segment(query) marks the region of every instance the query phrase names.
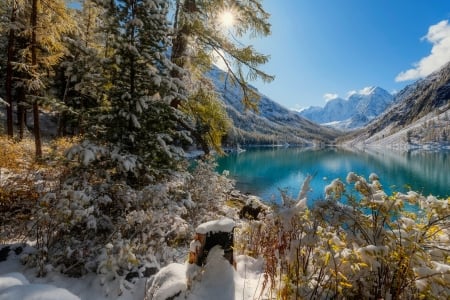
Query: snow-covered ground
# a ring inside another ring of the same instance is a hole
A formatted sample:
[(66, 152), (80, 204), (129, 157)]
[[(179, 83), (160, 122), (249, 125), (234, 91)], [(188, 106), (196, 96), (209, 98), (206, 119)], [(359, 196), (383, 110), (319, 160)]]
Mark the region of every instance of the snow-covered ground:
[(0, 300), (13, 299), (22, 299), (33, 300), (44, 299), (48, 300), (73, 299), (96, 299), (100, 300), (113, 299), (131, 300), (144, 298), (145, 280), (138, 281), (132, 289), (124, 291), (122, 295), (117, 295), (117, 290), (114, 286), (108, 287), (102, 286), (99, 279), (93, 274), (80, 278), (69, 278), (55, 271), (51, 271), (44, 277), (37, 277), (37, 270), (24, 266), (20, 259), (35, 249), (26, 245), (22, 252), (18, 254), (13, 250), (23, 246), (17, 244), (11, 246), (11, 250), (8, 257), (5, 261), (0, 262)]
[[(20, 258), (34, 249), (26, 247), (20, 255), (11, 250), (7, 260), (0, 262), (0, 300), (14, 300), (18, 299), (37, 300), (69, 300), (84, 299), (89, 300), (94, 299), (98, 300), (109, 299), (132, 300), (161, 300), (172, 296), (183, 290), (183, 296), (190, 300), (213, 299), (217, 300), (242, 299), (252, 299), (259, 293), (263, 279), (262, 278), (263, 261), (244, 256), (236, 256), (236, 270), (222, 256), (223, 250), (218, 249), (210, 255), (204, 271), (201, 276), (204, 280), (197, 278), (188, 292), (187, 287), (186, 275), (188, 264), (173, 263), (163, 268), (154, 279), (140, 279), (134, 285), (130, 284), (129, 289), (118, 295), (117, 287), (111, 286), (102, 286), (99, 278), (92, 274), (79, 278), (69, 278), (55, 271), (50, 271), (46, 277), (36, 277), (36, 270), (25, 267), (20, 263)], [(158, 286), (157, 290), (150, 294), (150, 285), (159, 280), (161, 284), (153, 284), (153, 287)], [(10, 249), (14, 249), (20, 245), (13, 245)]]
[(219, 248), (213, 248), (208, 256), (208, 260), (203, 272), (193, 282), (189, 290), (187, 289), (186, 278), (186, 274), (190, 272), (191, 265), (185, 264), (171, 264), (162, 269), (155, 278), (151, 288), (150, 288), (146, 299), (159, 300), (172, 299), (173, 296), (179, 296), (174, 299), (200, 300), (205, 299), (226, 300), (239, 299), (246, 300), (254, 299), (261, 291), (263, 276), (263, 259), (258, 260), (247, 256), (240, 256), (236, 257), (236, 270), (223, 256), (223, 250)]
[[(448, 125), (448, 113), (443, 107), (442, 111), (439, 115), (434, 112), (430, 113), (410, 125), (403, 128), (393, 134), (390, 133), (394, 129), (393, 125), (388, 126), (381, 131), (367, 138), (365, 137), (345, 143), (346, 146), (356, 146), (362, 148), (368, 147), (371, 148), (384, 148), (401, 150), (405, 150), (405, 151), (418, 149), (427, 150), (446, 150), (450, 149), (450, 144), (448, 141), (439, 143), (433, 142), (424, 142), (425, 136), (430, 130), (422, 130), (430, 123), (434, 123), (434, 127), (441, 129), (441, 127), (445, 129)], [(407, 137), (408, 133), (417, 134), (412, 136), (409, 143)]]

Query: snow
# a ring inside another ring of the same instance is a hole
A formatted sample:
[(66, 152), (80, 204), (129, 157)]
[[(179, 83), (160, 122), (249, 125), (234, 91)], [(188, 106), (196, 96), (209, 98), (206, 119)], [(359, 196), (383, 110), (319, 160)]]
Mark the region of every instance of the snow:
[(235, 226), (235, 222), (232, 219), (228, 218), (223, 218), (221, 219), (207, 222), (202, 224), (197, 227), (196, 232), (200, 234), (205, 234), (209, 232), (231, 232)]
[(356, 140), (346, 144), (357, 146), (368, 147), (374, 149), (385, 149), (410, 150), (421, 150), (448, 149), (449, 145), (448, 143), (425, 143), (418, 141), (415, 144), (407, 142), (407, 136), (408, 132), (412, 132), (420, 130), (422, 128), (426, 128), (426, 124), (430, 122), (435, 122), (436, 126), (444, 126), (448, 124), (446, 120), (446, 112), (444, 111), (439, 114), (435, 112), (431, 112), (410, 125), (404, 127), (393, 134), (390, 133), (397, 128), (393, 125), (388, 126), (364, 140)]
[[(50, 270), (45, 277), (38, 277), (36, 269), (30, 268), (25, 266), (21, 263), (21, 259), (34, 250), (32, 247), (26, 246), (21, 254), (17, 254), (13, 251), (10, 251), (7, 260), (0, 262), (0, 300), (17, 300), (15, 299), (38, 300), (44, 299), (47, 300), (92, 300), (90, 299), (101, 300), (113, 299), (122, 300), (140, 300), (144, 299), (145, 287), (145, 279), (138, 280), (135, 285), (130, 284), (131, 288), (120, 292), (117, 286), (117, 282), (106, 283), (102, 285), (98, 276), (91, 274), (78, 278), (71, 278), (63, 275), (56, 270)], [(12, 245), (10, 249), (15, 249), (19, 245)]]
[(362, 127), (377, 116), (384, 112), (387, 107), (393, 102), (394, 98), (390, 93), (383, 89), (378, 87), (365, 87), (358, 92), (356, 91), (350, 93), (346, 99), (337, 97), (328, 101), (324, 107), (312, 107), (301, 111), (299, 114), (308, 119), (319, 124), (336, 128), (343, 130), (348, 130)]
[[(54, 286), (46, 284), (29, 284), (27, 285), (15, 285), (1, 291), (0, 294), (0, 300), (14, 299), (39, 300), (58, 300), (62, 299), (69, 300), (79, 300), (80, 298), (74, 295), (65, 289), (58, 288)], [(4, 278), (0, 278), (0, 282), (1, 280)]]
[(3, 275), (0, 276), (0, 292), (7, 288), (20, 285), (29, 284), (29, 282), (25, 277), (23, 274), (17, 272), (14, 272)]
[(149, 293), (150, 299), (157, 300), (164, 300), (183, 292), (187, 289), (186, 280), (186, 266), (182, 264), (177, 263), (173, 263), (165, 267), (156, 275)]
[[(256, 259), (246, 256), (237, 256), (236, 261), (237, 265), (236, 270), (223, 256), (223, 249), (219, 246), (215, 246), (210, 251), (206, 264), (202, 270), (194, 264), (194, 265), (174, 263), (167, 266), (160, 271), (153, 282), (149, 292), (150, 299), (157, 300), (163, 300), (178, 295), (173, 299), (198, 300), (210, 299), (219, 300), (239, 299), (246, 300), (254, 299), (254, 295), (259, 295), (261, 287), (263, 266), (264, 264), (262, 259)], [(190, 288), (187, 288), (186, 279), (190, 274), (193, 265), (197, 274), (191, 284)]]
[(369, 86), (370, 87), (366, 87), (360, 90), (359, 93), (359, 94), (364, 95), (369, 95), (373, 93), (375, 89), (375, 87)]
[[(188, 295), (187, 299), (191, 300), (202, 299), (209, 299), (222, 300), (234, 299), (235, 294), (235, 273), (233, 268), (227, 260), (223, 256), (223, 251), (220, 246), (215, 246), (210, 251), (204, 273), (202, 275), (202, 281), (195, 281), (190, 292)], [(236, 279), (240, 279), (236, 275)]]
[[(250, 300), (261, 293), (263, 279), (264, 261), (261, 257), (257, 259), (243, 255), (236, 256), (236, 270), (223, 256), (223, 251), (218, 245), (210, 250), (206, 265), (202, 268), (195, 265), (176, 263), (170, 264), (160, 270), (155, 276), (148, 279), (139, 279), (135, 285), (131, 284), (129, 288), (119, 293), (117, 286), (109, 285), (108, 281), (102, 286), (98, 277), (94, 274), (87, 275), (80, 278), (69, 278), (56, 271), (51, 271), (44, 277), (36, 277), (36, 270), (23, 266), (20, 261), (20, 256), (11, 251), (7, 260), (0, 263), (0, 300), (20, 299), (35, 300), (45, 299), (84, 300), (94, 299), (99, 300), (113, 299), (122, 300), (135, 300), (150, 299), (155, 300), (166, 299), (181, 293), (173, 300), (202, 300), (206, 299), (223, 300), (235, 299)], [(187, 277), (195, 275), (189, 290), (187, 284)], [(226, 224), (231, 225), (230, 220), (223, 220), (222, 225)], [(27, 251), (31, 251), (31, 247), (27, 247)]]
[(59, 288), (49, 284), (30, 284), (27, 278), (22, 274), (18, 272), (5, 273), (7, 274), (0, 275), (0, 300), (13, 299), (40, 300), (57, 300), (61, 299), (70, 300), (79, 300), (80, 298), (71, 293), (67, 289)]

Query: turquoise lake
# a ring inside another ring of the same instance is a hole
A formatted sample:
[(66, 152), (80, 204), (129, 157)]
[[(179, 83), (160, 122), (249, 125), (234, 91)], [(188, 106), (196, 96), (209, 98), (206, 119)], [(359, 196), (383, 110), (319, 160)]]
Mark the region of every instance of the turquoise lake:
[[(285, 190), (290, 195), (296, 197), (302, 183), (308, 174), (315, 175), (311, 183), (312, 191), (308, 198), (308, 204), (312, 205), (315, 200), (323, 198), (323, 190), (333, 179), (338, 178), (344, 181), (349, 172), (354, 172), (367, 178), (371, 173), (375, 173), (380, 177), (380, 181), (388, 195), (393, 191), (405, 192), (411, 189), (426, 195), (431, 194), (440, 197), (450, 197), (450, 152), (446, 151), (442, 152), (419, 151), (411, 152), (399, 152), (384, 150), (350, 151), (338, 148), (328, 148), (319, 150), (306, 148), (251, 148), (241, 153), (232, 153), (218, 159), (217, 172), (229, 171), (230, 177), (236, 180), (236, 187), (243, 192), (260, 196), (264, 202), (280, 202), (280, 189)], [(352, 193), (352, 187), (348, 186), (346, 191)]]

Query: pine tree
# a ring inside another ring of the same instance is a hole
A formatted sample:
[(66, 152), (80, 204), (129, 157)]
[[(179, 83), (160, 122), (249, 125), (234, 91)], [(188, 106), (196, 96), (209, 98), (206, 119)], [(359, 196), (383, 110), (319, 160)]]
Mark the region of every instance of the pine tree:
[(107, 78), (103, 75), (102, 63), (104, 57), (104, 35), (101, 33), (99, 21), (104, 9), (92, 0), (83, 1), (81, 10), (74, 10), (73, 13), (77, 23), (77, 30), (70, 35), (66, 37), (64, 41), (68, 50), (62, 61), (58, 66), (55, 80), (53, 84), (53, 89), (57, 91), (57, 96), (61, 101), (62, 105), (58, 121), (58, 135), (61, 136), (68, 134), (82, 134), (87, 130), (89, 115), (100, 109), (106, 97), (105, 92), (105, 85), (107, 85)]

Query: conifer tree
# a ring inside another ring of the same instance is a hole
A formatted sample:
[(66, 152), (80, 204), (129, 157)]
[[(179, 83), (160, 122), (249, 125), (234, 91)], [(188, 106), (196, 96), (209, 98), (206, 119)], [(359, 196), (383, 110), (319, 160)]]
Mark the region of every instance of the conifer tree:
[[(13, 96), (12, 92), (13, 80), (13, 73), (12, 62), (14, 57), (15, 51), (15, 32), (14, 25), (16, 21), (18, 4), (16, 0), (12, 0), (8, 12), (10, 12), (10, 16), (8, 24), (10, 26), (3, 26), (2, 35), (7, 33), (8, 38), (3, 45), (7, 45), (6, 53), (7, 53), (6, 61), (5, 90), (5, 96), (7, 104), (6, 112), (7, 120), (7, 133), (10, 138), (14, 137), (13, 136)], [(2, 7), (6, 11), (6, 7)]]
[[(176, 9), (174, 25), (174, 36), (171, 57), (172, 61), (188, 72), (182, 72), (174, 69), (174, 75), (191, 83), (190, 90), (191, 98), (194, 102), (196, 97), (199, 102), (212, 101), (219, 102), (219, 97), (197, 98), (204, 95), (200, 90), (204, 81), (198, 79), (204, 77), (204, 72), (210, 69), (214, 61), (218, 59), (225, 64), (231, 82), (240, 86), (243, 93), (242, 101), (246, 108), (258, 110), (258, 95), (248, 85), (248, 80), (262, 79), (264, 81), (271, 81), (273, 77), (260, 70), (258, 66), (267, 62), (268, 56), (259, 53), (251, 46), (244, 46), (234, 39), (247, 35), (255, 36), (260, 35), (264, 36), (270, 34), (270, 25), (268, 21), (269, 14), (264, 11), (260, 0), (241, 1), (227, 0), (202, 1), (198, 0), (176, 0), (174, 4)], [(196, 120), (200, 120), (201, 124), (197, 124), (197, 128), (208, 128), (207, 135), (226, 134), (224, 133), (214, 132), (214, 126), (208, 122), (213, 119), (199, 115), (202, 111), (193, 112), (190, 108), (194, 105), (184, 105), (178, 98), (171, 103), (175, 107), (188, 107), (188, 111), (197, 115), (191, 116)], [(225, 13), (234, 19), (233, 29), (224, 27), (220, 19)], [(209, 150), (206, 146), (204, 132), (200, 132), (199, 141), (204, 151), (208, 154)], [(210, 105), (210, 107), (220, 109), (221, 105)], [(221, 145), (212, 144), (216, 149)], [(219, 112), (218, 116), (224, 115)], [(221, 123), (227, 122), (222, 119)]]
[[(73, 28), (73, 22), (67, 11), (64, 1), (60, 0), (49, 1), (35, 0), (28, 1), (10, 1), (11, 5), (15, 4), (18, 6), (17, 11), (17, 21), (13, 26), (18, 29), (11, 42), (16, 41), (15, 36), (22, 42), (17, 48), (17, 56), (11, 64), (17, 73), (21, 75), (18, 79), (16, 94), (20, 94), (19, 89), (23, 87), (28, 104), (32, 106), (33, 110), (35, 144), (36, 148), (36, 158), (40, 158), (42, 154), (40, 132), (39, 115), (40, 105), (48, 102), (48, 85), (51, 80), (54, 73), (53, 67), (57, 64), (63, 55), (65, 50), (62, 40), (63, 36)], [(12, 80), (7, 83), (12, 85)]]
[(97, 120), (89, 133), (90, 137), (115, 147), (120, 152), (137, 156), (144, 165), (170, 164), (179, 151), (175, 144), (184, 133), (179, 131), (175, 125), (185, 118), (168, 105), (175, 98), (182, 99), (186, 96), (180, 80), (170, 75), (173, 65), (167, 55), (169, 41), (168, 37), (169, 27), (167, 16), (169, 9), (167, 1), (159, 0), (121, 0), (113, 2), (102, 2), (104, 13), (101, 17), (102, 26), (101, 31), (108, 33), (104, 47), (103, 74), (105, 82), (103, 86), (106, 98), (105, 110), (99, 113)]
[(107, 80), (103, 73), (102, 62), (104, 58), (104, 43), (100, 28), (100, 17), (104, 13), (104, 9), (93, 0), (84, 0), (80, 10), (74, 9), (73, 13), (77, 23), (77, 30), (65, 38), (64, 41), (68, 50), (62, 61), (58, 66), (55, 80), (52, 88), (57, 91), (57, 95), (63, 105), (58, 120), (58, 135), (63, 136), (69, 134), (83, 134), (86, 130), (89, 115), (100, 109), (105, 99), (105, 87)]

